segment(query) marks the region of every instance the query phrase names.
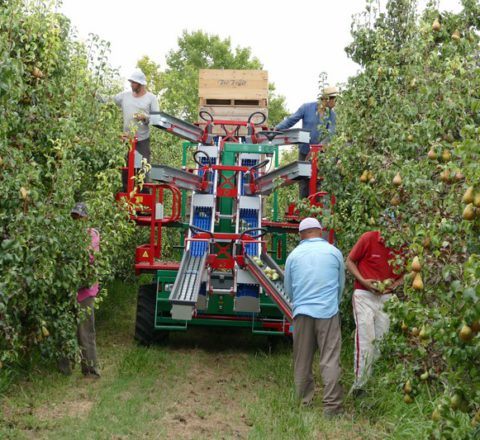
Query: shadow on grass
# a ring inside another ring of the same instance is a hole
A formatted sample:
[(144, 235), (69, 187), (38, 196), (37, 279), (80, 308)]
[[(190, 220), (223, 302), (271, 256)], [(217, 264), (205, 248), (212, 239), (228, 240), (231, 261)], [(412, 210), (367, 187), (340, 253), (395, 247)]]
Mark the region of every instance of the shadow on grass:
[(170, 334), (169, 341), (165, 344), (172, 349), (180, 349), (184, 350), (193, 349), (200, 349), (210, 353), (233, 352), (241, 352), (250, 353), (261, 352), (270, 353), (274, 348), (277, 352), (291, 349), (286, 337), (274, 336), (278, 343), (275, 347), (275, 341), (272, 340), (273, 336), (257, 335), (252, 334), (249, 329), (237, 329), (225, 327), (220, 328), (202, 327), (191, 328), (184, 332), (175, 332)]
[[(253, 334), (250, 329), (244, 328), (220, 327), (211, 327), (189, 326), (186, 331), (171, 331), (168, 340), (161, 346), (175, 350), (200, 349), (210, 353), (235, 352), (255, 353), (259, 352), (270, 353), (279, 351), (281, 352), (291, 350), (291, 341), (287, 337), (279, 335), (266, 336)], [(138, 283), (131, 284), (116, 280), (107, 286), (108, 294), (100, 305), (99, 309), (96, 313), (97, 331), (101, 339), (121, 336), (124, 341), (134, 342), (134, 333), (137, 290), (139, 285), (148, 282), (148, 277), (144, 276)]]

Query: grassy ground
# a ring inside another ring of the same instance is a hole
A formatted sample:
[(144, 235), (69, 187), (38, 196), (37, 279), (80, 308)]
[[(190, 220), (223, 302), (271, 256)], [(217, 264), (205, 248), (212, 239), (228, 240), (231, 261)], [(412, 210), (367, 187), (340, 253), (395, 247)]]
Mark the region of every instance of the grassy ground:
[[(402, 401), (401, 394), (385, 390), (372, 391), (368, 398), (358, 403), (346, 398), (346, 416), (329, 421), (322, 416), (320, 388), (313, 407), (305, 409), (299, 407), (293, 395), (291, 347), (286, 343), (270, 352), (266, 339), (247, 334), (205, 329), (174, 335), (166, 347), (140, 348), (133, 341), (135, 302), (134, 288), (117, 283), (112, 286), (111, 293), (97, 316), (97, 339), (103, 376), (100, 380), (84, 379), (78, 370), (70, 377), (61, 376), (53, 366), (38, 365), (25, 379), (16, 382), (0, 400), (0, 439), (125, 439), (130, 438), (185, 439), (347, 439), (424, 438), (425, 426), (417, 415), (423, 411), (419, 403), (407, 407)], [(345, 389), (351, 382), (351, 345), (344, 344), (343, 356)], [(351, 340), (350, 335), (345, 335), (345, 341)]]

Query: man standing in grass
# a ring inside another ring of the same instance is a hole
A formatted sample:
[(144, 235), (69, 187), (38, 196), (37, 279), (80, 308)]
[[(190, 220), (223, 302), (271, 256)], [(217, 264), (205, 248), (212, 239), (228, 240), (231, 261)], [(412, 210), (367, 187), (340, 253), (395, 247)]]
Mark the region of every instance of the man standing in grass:
[[(99, 290), (99, 283), (96, 282), (89, 286), (81, 287), (77, 293), (77, 301), (79, 305), (80, 319), (77, 329), (77, 336), (78, 342), (81, 352), (81, 369), (82, 373), (85, 377), (94, 378), (100, 377), (97, 359), (96, 340), (94, 310), (95, 298)], [(92, 265), (95, 259), (94, 254), (100, 250), (100, 234), (95, 228), (86, 228), (91, 240), (89, 248), (90, 252), (89, 260)], [(86, 222), (88, 219), (87, 207), (82, 201), (76, 204), (71, 211), (71, 217), (76, 221)], [(72, 361), (66, 357), (62, 357), (58, 363), (59, 370), (66, 375), (72, 374)]]
[(299, 224), (300, 243), (289, 255), (286, 262), (284, 283), (285, 291), (293, 300), (293, 330), (294, 376), (296, 392), (303, 405), (311, 405), (314, 394), (314, 380), (312, 372), (313, 357), (317, 346), (320, 353), (320, 368), (324, 386), (323, 401), (324, 415), (329, 417), (341, 414), (343, 390), (339, 382), (341, 370), (340, 365), (341, 335), (339, 305), (345, 282), (345, 269), (342, 252), (322, 238), (322, 227), (316, 218), (306, 218)]
[(362, 235), (349, 253), (346, 263), (349, 272), (355, 277), (354, 290), (352, 300), (354, 317), (356, 325), (355, 340), (354, 366), (355, 380), (351, 391), (354, 397), (360, 398), (365, 395), (364, 387), (370, 375), (372, 365), (379, 355), (379, 350), (377, 344), (389, 330), (389, 318), (387, 313), (383, 310), (385, 302), (391, 298), (392, 291), (403, 282), (403, 276), (395, 273), (390, 262), (399, 253), (386, 246), (380, 231), (369, 231)]

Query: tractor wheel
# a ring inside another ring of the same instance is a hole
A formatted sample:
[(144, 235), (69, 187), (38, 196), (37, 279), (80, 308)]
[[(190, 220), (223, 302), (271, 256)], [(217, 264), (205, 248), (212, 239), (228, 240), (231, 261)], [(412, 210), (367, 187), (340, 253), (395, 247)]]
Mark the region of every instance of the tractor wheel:
[(147, 346), (164, 342), (168, 339), (169, 332), (155, 330), (154, 326), (155, 320), (156, 298), (156, 284), (141, 285), (138, 292), (135, 329), (135, 339), (140, 345)]

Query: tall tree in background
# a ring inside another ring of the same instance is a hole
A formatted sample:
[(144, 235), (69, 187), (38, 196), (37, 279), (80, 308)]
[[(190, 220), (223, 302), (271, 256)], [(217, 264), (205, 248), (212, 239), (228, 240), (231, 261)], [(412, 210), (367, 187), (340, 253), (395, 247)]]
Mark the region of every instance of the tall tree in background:
[[(198, 75), (199, 69), (209, 68), (216, 69), (262, 69), (263, 65), (256, 57), (252, 56), (250, 48), (232, 48), (230, 39), (222, 39), (215, 35), (210, 35), (200, 31), (189, 33), (185, 30), (178, 40), (178, 50), (168, 52), (166, 63), (167, 67), (161, 78), (161, 90), (162, 94), (160, 105), (162, 110), (191, 121), (197, 120), (198, 102)], [(269, 123), (273, 125), (281, 120), (287, 113), (285, 106), (285, 98), (281, 96), (276, 96), (274, 92), (275, 88), (273, 84), (270, 84), (269, 109)]]

